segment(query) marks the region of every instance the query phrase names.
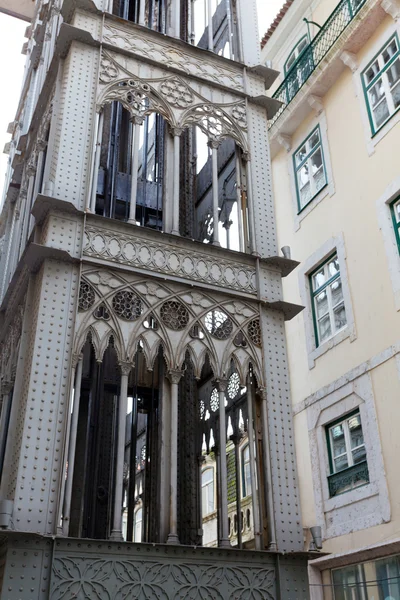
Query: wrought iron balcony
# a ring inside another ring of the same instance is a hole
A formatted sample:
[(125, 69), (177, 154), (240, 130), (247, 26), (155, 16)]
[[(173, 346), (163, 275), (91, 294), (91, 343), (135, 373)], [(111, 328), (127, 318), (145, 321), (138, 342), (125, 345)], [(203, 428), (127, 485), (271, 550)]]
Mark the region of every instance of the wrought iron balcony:
[(305, 48), (291, 68), (286, 74), (285, 78), (279, 87), (273, 95), (273, 98), (281, 102), (282, 106), (273, 118), (269, 122), (269, 130), (273, 126), (324, 58), (350, 23), (358, 13), (367, 0), (342, 0), (336, 7), (309, 45)]
[(369, 474), (367, 461), (362, 461), (360, 463), (328, 476), (329, 495), (332, 497), (360, 486), (369, 483)]

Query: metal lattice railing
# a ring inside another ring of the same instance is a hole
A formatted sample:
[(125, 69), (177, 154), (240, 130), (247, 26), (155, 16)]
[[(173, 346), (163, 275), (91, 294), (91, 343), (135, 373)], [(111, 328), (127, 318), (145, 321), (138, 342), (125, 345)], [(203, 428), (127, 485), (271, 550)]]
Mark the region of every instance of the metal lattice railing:
[(332, 497), (336, 495), (355, 488), (356, 487), (369, 483), (369, 474), (367, 461), (362, 461), (362, 462), (338, 472), (328, 476), (328, 482), (330, 497)]
[(367, 0), (342, 0), (331, 14), (312, 41), (304, 50), (300, 55), (295, 63), (287, 73), (282, 83), (272, 96), (284, 104), (270, 121), (269, 130), (272, 127), (322, 60)]

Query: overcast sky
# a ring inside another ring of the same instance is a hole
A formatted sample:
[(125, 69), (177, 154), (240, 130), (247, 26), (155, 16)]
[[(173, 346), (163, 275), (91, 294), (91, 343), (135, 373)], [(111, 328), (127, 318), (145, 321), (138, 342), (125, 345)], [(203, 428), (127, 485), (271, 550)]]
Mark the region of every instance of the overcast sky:
[[(0, 13), (0, 79), (3, 83), (0, 98), (0, 201), (1, 199), (5, 173), (7, 166), (7, 155), (3, 154), (4, 144), (10, 140), (10, 136), (6, 132), (8, 123), (14, 120), (21, 87), (25, 58), (21, 53), (22, 46), (25, 41), (24, 33), (28, 23), (19, 20)], [(257, 0), (259, 20), (260, 39), (283, 4), (284, 0)]]

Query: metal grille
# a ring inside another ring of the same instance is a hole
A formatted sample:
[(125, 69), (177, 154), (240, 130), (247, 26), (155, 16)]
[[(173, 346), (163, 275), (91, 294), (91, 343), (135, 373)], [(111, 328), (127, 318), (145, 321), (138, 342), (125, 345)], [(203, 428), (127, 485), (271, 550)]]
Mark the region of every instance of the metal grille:
[(229, 338), (233, 330), (233, 324), (231, 320), (226, 313), (220, 310), (214, 310), (206, 314), (205, 320), (205, 325), (207, 329), (211, 335), (220, 340), (225, 340)]
[(177, 301), (166, 301), (162, 306), (160, 311), (160, 315), (162, 320), (166, 326), (174, 330), (181, 330), (185, 328), (189, 321), (189, 314), (187, 310), (183, 304)]
[(282, 83), (273, 95), (273, 98), (278, 100), (284, 104), (269, 123), (269, 130), (274, 125), (289, 104), (320, 63), (355, 16), (366, 2), (368, 0), (342, 0), (336, 7), (312, 41), (304, 50), (300, 55), (295, 64), (291, 67)]
[(82, 280), (80, 284), (79, 297), (78, 305), (79, 307), (79, 311), (85, 311), (92, 307), (94, 303), (95, 299), (95, 294), (94, 290), (90, 284)]

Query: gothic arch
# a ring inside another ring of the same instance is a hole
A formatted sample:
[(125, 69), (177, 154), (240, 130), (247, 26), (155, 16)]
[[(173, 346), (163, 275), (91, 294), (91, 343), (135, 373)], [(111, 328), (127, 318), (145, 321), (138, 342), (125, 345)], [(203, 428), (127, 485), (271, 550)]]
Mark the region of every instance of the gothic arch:
[(212, 142), (219, 142), (228, 137), (232, 138), (242, 149), (244, 153), (248, 153), (249, 149), (246, 137), (244, 134), (244, 128), (240, 128), (237, 124), (221, 106), (206, 102), (191, 107), (184, 112), (180, 120), (179, 126), (183, 128), (193, 125), (197, 125), (208, 138)]
[(131, 116), (141, 119), (152, 113), (159, 113), (173, 128), (177, 125), (175, 121), (174, 116), (167, 102), (147, 83), (135, 77), (132, 76), (114, 81), (105, 87), (98, 99), (97, 106), (98, 112), (101, 112), (105, 105), (116, 101), (121, 103)]

